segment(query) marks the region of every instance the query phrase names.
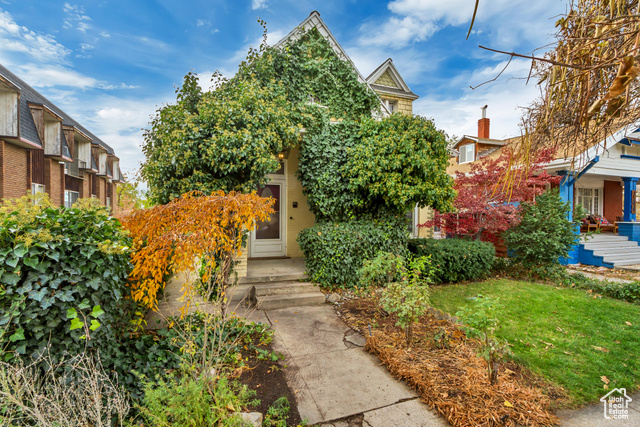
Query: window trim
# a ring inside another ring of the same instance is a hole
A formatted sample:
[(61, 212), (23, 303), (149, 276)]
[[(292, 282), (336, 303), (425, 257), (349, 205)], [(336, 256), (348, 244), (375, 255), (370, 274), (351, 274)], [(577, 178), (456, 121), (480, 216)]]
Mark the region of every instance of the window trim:
[[(577, 187), (575, 190), (576, 194), (575, 203), (577, 205), (581, 205), (587, 211), (589, 215), (598, 215), (603, 216), (603, 197), (604, 191), (603, 187)], [(580, 192), (584, 190), (596, 190), (598, 194), (595, 196), (587, 196), (591, 198), (597, 197), (597, 212), (592, 213), (583, 206), (580, 202), (580, 198), (586, 196), (581, 196)]]
[[(475, 149), (475, 144), (473, 143), (469, 143), (471, 144), (466, 144), (461, 146), (458, 148), (460, 152), (459, 156), (458, 157), (458, 163), (461, 164), (469, 163), (475, 161), (475, 154), (476, 156)], [(467, 160), (466, 156), (468, 155), (469, 151), (471, 151), (470, 155), (471, 159)], [(463, 162), (462, 157), (464, 151), (465, 155), (465, 159)], [(471, 150), (468, 150), (467, 147), (471, 147)]]
[[(79, 193), (80, 192), (69, 190), (65, 190), (64, 193), (64, 202), (65, 208), (72, 208), (73, 204), (80, 198)], [(76, 194), (76, 199), (72, 202), (71, 203), (71, 198), (69, 197), (72, 193)]]
[(32, 195), (36, 195), (38, 193), (44, 193), (46, 192), (46, 188), (44, 184), (34, 183), (32, 183), (31, 186), (31, 193)]

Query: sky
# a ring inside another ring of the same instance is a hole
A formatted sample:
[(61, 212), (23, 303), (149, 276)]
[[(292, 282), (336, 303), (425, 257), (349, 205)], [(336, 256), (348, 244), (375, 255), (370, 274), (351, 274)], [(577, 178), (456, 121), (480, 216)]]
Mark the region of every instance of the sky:
[(170, 0), (88, 0), (84, 1), (0, 0), (0, 63), (31, 85), (113, 148), (120, 159), (122, 172), (133, 172), (144, 158), (140, 147), (152, 116), (162, 105), (175, 102), (175, 89), (189, 70), (198, 73), (202, 87), (208, 87), (211, 75), (216, 69), (228, 76), (233, 75), (250, 46), (258, 47), (263, 33), (258, 18), (266, 20), (269, 43), (273, 45), (316, 9), (363, 76), (367, 76), (388, 58), (392, 58), (396, 67), (407, 84), (420, 98), (414, 102), (414, 112), (433, 119), (437, 127), (452, 135), (476, 135), (482, 106), (488, 105), (487, 115), (491, 120), (491, 137), (500, 139), (517, 135), (521, 107), (528, 105), (538, 93), (534, 81), (526, 82), (531, 62), (514, 58), (505, 71), (494, 81), (510, 57), (480, 49), (478, 45), (528, 54), (553, 42), (554, 23), (567, 7), (566, 0), (481, 0), (472, 35), (465, 41), (476, 0), (245, 0), (174, 1)]

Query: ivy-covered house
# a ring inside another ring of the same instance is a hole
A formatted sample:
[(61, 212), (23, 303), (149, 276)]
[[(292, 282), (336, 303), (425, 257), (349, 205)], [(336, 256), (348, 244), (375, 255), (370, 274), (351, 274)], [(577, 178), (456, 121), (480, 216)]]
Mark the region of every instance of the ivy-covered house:
[[(148, 183), (152, 201), (164, 204), (190, 191), (258, 192), (260, 196), (273, 198), (275, 214), (249, 233), (244, 258), (305, 258), (307, 270), (315, 280), (342, 285), (357, 278), (357, 268), (380, 251), (404, 253), (408, 234), (426, 236), (430, 231), (416, 227), (430, 218), (429, 206), (442, 211), (448, 210), (454, 197), (451, 178), (446, 174), (448, 151), (446, 138), (430, 119), (413, 115), (413, 101), (419, 97), (411, 91), (390, 58), (365, 79), (317, 13), (313, 11), (302, 23), (274, 46), (261, 45), (259, 49), (251, 49), (232, 79), (214, 74), (214, 89), (203, 92), (196, 75), (188, 73), (177, 93), (177, 102), (160, 108), (145, 136), (141, 174)], [(242, 263), (235, 269), (242, 278), (248, 264)], [(320, 276), (330, 270), (344, 275), (339, 277)]]
[[(314, 225), (316, 221), (316, 217), (309, 207), (301, 182), (297, 177), (300, 153), (299, 145), (282, 154), (281, 168), (275, 173), (269, 175), (269, 183), (259, 190), (261, 195), (273, 197), (276, 201), (275, 206), (276, 214), (266, 223), (259, 224), (257, 231), (251, 232), (248, 253), (249, 258), (272, 257), (301, 257), (302, 253), (297, 240), (299, 232)], [(395, 113), (413, 115), (413, 102), (419, 97), (414, 94), (404, 80), (390, 58), (385, 61), (366, 78), (359, 71), (321, 18), (318, 12), (314, 11), (292, 31), (275, 45), (276, 48), (283, 48), (301, 34), (315, 29), (326, 39), (337, 55), (352, 67), (361, 83), (365, 84), (378, 95), (383, 117)], [(430, 219), (431, 208), (417, 208), (408, 214), (411, 218), (410, 231), (413, 236), (427, 237), (431, 230), (416, 226)], [(313, 98), (309, 102), (317, 102)]]

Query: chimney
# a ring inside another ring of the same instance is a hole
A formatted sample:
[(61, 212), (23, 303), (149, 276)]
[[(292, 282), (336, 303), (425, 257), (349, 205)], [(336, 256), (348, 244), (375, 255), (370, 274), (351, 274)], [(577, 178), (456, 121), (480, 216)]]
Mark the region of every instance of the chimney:
[(485, 105), (485, 106), (481, 108), (482, 112), (482, 117), (483, 118), (478, 121), (478, 137), (480, 138), (484, 138), (488, 139), (490, 134), (490, 121), (491, 120), (486, 117), (486, 110), (488, 106), (489, 105)]

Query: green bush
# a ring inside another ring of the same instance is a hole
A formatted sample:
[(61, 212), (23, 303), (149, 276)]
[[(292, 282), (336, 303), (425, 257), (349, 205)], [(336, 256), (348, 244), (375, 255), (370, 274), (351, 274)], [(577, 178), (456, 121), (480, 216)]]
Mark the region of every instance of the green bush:
[(298, 236), (298, 241), (305, 258), (306, 268), (312, 279), (325, 287), (333, 287), (350, 288), (359, 285), (359, 276), (358, 271), (363, 265), (364, 261), (374, 258), (377, 253), (381, 251), (401, 255), (406, 254), (406, 243), (408, 235), (405, 218), (398, 218), (391, 221), (355, 220), (347, 222), (325, 223), (319, 223), (309, 228), (302, 230)]
[(35, 200), (29, 196), (13, 201), (6, 201), (0, 212), (0, 332), (0, 346), (4, 351), (2, 358), (8, 362), (20, 354), (36, 358), (48, 351), (49, 355), (60, 357), (66, 352), (72, 355), (80, 353), (87, 349), (108, 347), (118, 331), (123, 327), (136, 309), (125, 299), (128, 294), (127, 279), (130, 269), (130, 240), (122, 230), (119, 221), (108, 216), (105, 209), (89, 202), (82, 207), (70, 209), (52, 207), (47, 198)]
[(377, 286), (385, 286), (390, 283), (398, 281), (400, 277), (405, 271), (404, 263), (405, 263), (404, 257), (388, 252), (379, 252), (373, 259), (364, 261), (363, 266), (359, 271), (360, 284), (366, 287)]
[(557, 189), (552, 189), (537, 197), (535, 203), (522, 203), (520, 210), (521, 221), (516, 225), (505, 232), (503, 236), (509, 250), (515, 260), (528, 267), (546, 264), (558, 264), (561, 258), (567, 258), (570, 252), (578, 242), (579, 237), (578, 230), (581, 218), (585, 215), (579, 205), (574, 212), (572, 222), (567, 218), (567, 214), (570, 210), (570, 204), (561, 200)]
[(145, 390), (143, 405), (137, 406), (142, 416), (150, 425), (158, 427), (225, 426), (242, 426), (243, 424), (238, 412), (248, 405), (250, 397), (256, 394), (245, 387), (230, 381), (223, 375), (216, 379), (204, 374), (195, 379), (187, 374), (180, 375), (172, 374), (164, 378), (159, 378), (155, 381), (145, 381)]
[(431, 255), (431, 261), (435, 271), (433, 279), (435, 283), (451, 283), (483, 279), (490, 273), (495, 259), (495, 248), (491, 243), (461, 239), (427, 239), (418, 238), (408, 240), (408, 250), (417, 256)]

